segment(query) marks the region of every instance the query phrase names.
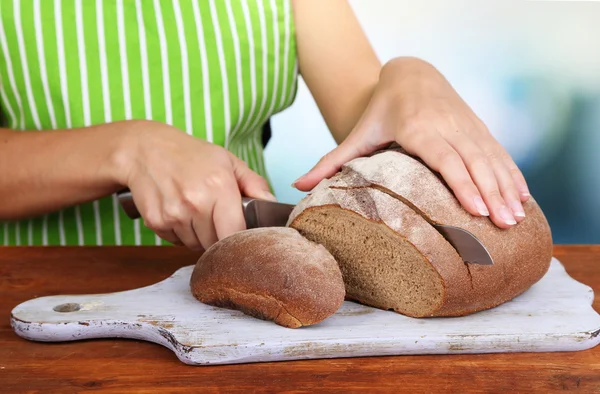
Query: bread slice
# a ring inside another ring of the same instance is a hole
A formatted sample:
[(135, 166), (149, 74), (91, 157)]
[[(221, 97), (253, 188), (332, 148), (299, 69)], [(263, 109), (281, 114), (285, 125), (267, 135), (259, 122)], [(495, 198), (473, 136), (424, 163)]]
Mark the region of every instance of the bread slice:
[(199, 301), (209, 305), (239, 310), (246, 314), (260, 319), (273, 321), (280, 325), (291, 328), (296, 328), (315, 324), (325, 319), (337, 311), (344, 301), (345, 291), (341, 273), (337, 263), (325, 248), (304, 238), (293, 228), (278, 227), (246, 230), (227, 237), (212, 245), (200, 258), (194, 268), (190, 281), (191, 292)]
[[(414, 317), (437, 316), (460, 316), (495, 307), (524, 292), (542, 277), (549, 267), (552, 250), (551, 232), (545, 217), (533, 198), (523, 205), (528, 218), (513, 228), (504, 230), (497, 227), (487, 218), (475, 217), (465, 211), (440, 177), (416, 159), (397, 151), (385, 151), (366, 158), (355, 159), (345, 165), (340, 173), (322, 183), (310, 194), (301, 201), (291, 215), (288, 225), (298, 230), (303, 236), (328, 248), (340, 265), (346, 286), (347, 298)], [(479, 238), (489, 251), (495, 264), (488, 266), (464, 263), (455, 250), (431, 224), (433, 223), (452, 225), (466, 229)]]

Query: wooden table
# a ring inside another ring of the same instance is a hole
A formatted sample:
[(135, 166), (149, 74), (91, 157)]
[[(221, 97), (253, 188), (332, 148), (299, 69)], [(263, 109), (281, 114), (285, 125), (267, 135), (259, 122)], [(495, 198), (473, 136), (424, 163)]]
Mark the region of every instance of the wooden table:
[[(530, 391), (549, 392), (569, 389), (584, 392), (600, 392), (600, 346), (586, 351), (569, 353), (537, 353), (354, 358), (214, 366), (188, 366), (181, 363), (170, 350), (156, 344), (132, 340), (93, 340), (64, 343), (39, 343), (27, 341), (15, 335), (9, 324), (10, 312), (17, 304), (32, 298), (46, 295), (114, 292), (153, 284), (171, 275), (177, 268), (195, 263), (198, 256), (182, 248), (168, 247), (144, 247), (52, 248), (13, 247), (0, 249), (0, 392), (76, 392), (87, 389), (121, 392), (133, 389), (140, 391), (235, 391), (373, 391), (403, 389), (410, 392), (483, 392)], [(554, 254), (565, 266), (570, 275), (593, 288), (595, 292), (595, 309), (600, 311), (600, 245), (594, 246), (556, 246)]]

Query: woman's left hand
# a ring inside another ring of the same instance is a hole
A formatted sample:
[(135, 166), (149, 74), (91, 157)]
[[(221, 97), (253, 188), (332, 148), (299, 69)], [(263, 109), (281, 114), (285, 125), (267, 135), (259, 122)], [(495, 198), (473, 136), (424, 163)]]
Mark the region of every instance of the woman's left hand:
[(432, 169), (440, 173), (465, 209), (473, 215), (489, 216), (498, 227), (508, 228), (523, 220), (525, 216), (522, 204), (530, 197), (525, 179), (512, 158), (494, 138), (484, 124), (461, 98), (444, 77), (430, 64), (415, 58), (397, 58), (387, 63), (381, 70), (379, 81), (372, 97), (364, 113), (348, 137), (336, 148), (322, 158), (308, 173), (297, 180), (293, 185), (300, 190), (309, 191), (323, 179), (332, 176), (347, 162), (357, 157), (365, 156), (396, 141), (409, 153), (420, 158)]

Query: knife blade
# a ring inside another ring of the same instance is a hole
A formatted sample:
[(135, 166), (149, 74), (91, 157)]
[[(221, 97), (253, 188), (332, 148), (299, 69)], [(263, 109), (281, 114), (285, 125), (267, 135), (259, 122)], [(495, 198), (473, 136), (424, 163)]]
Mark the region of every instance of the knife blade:
[(294, 205), (277, 202), (242, 197), (242, 204), (247, 228), (272, 227), (285, 226), (294, 207)]
[(464, 229), (457, 227), (448, 225), (432, 224), (434, 228), (443, 235), (446, 240), (453, 246), (463, 260), (464, 264), (493, 265), (493, 260), (487, 249), (475, 235)]
[[(242, 206), (247, 228), (272, 227), (285, 226), (292, 211), (295, 206), (290, 204), (244, 197), (242, 199)], [(479, 240), (475, 235), (464, 229), (449, 225), (431, 224), (455, 249), (466, 264), (493, 265), (493, 260), (487, 249)], [(129, 189), (125, 189), (117, 193), (118, 198), (122, 208), (128, 216), (133, 219), (141, 217), (136, 207), (131, 193)]]

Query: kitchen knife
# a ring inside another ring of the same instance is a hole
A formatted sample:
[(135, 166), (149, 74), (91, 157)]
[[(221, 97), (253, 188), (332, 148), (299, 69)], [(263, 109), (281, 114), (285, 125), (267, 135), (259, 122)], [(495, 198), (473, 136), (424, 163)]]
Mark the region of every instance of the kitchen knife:
[[(290, 215), (295, 205), (243, 197), (242, 200), (242, 206), (245, 218), (246, 225), (248, 229), (253, 228), (266, 227), (285, 226)], [(131, 193), (128, 188), (117, 193), (121, 205), (126, 214), (132, 219), (139, 218), (140, 214), (136, 207)]]
[[(247, 228), (272, 227), (285, 226), (295, 205), (243, 197), (242, 200), (242, 206), (245, 218)], [(461, 228), (453, 226), (436, 224), (430, 224), (442, 234), (445, 238), (457, 251), (465, 263), (484, 265), (493, 265), (493, 261), (488, 251), (482, 243), (470, 232)], [(118, 198), (123, 209), (128, 216), (133, 219), (141, 217), (134, 203), (131, 193), (128, 188), (117, 193)]]

